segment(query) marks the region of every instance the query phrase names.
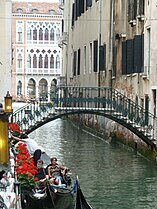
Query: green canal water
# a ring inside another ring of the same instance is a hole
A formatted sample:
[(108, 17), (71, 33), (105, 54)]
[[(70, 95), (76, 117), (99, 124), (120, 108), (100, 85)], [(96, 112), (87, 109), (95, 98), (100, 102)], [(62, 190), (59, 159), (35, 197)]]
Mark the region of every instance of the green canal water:
[(93, 209), (157, 209), (157, 166), (143, 157), (134, 153), (134, 151), (122, 145), (114, 143), (109, 143), (103, 139), (97, 137), (86, 132), (79, 126), (73, 125), (72, 123), (65, 120), (58, 119), (47, 124), (30, 134), (30, 137), (35, 139), (41, 146), (43, 146), (48, 155), (57, 157), (60, 164), (67, 165), (70, 169), (71, 174), (74, 178), (78, 175), (82, 191)]

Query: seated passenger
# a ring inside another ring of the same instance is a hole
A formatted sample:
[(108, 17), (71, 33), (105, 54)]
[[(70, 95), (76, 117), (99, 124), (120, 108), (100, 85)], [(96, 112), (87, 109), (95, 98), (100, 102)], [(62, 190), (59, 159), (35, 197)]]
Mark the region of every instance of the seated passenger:
[(54, 184), (56, 185), (61, 184), (62, 179), (64, 179), (61, 177), (64, 177), (69, 169), (68, 168), (57, 164), (57, 159), (58, 158), (54, 157), (52, 158), (51, 159), (51, 164), (48, 168), (48, 175), (50, 179), (50, 183)]
[(34, 176), (36, 177), (40, 180), (37, 181), (37, 186), (36, 184), (37, 189), (43, 189), (41, 190), (45, 189), (46, 185), (46, 179), (47, 181), (46, 176), (45, 170), (43, 166), (43, 162), (40, 158), (37, 162), (37, 169), (38, 173)]

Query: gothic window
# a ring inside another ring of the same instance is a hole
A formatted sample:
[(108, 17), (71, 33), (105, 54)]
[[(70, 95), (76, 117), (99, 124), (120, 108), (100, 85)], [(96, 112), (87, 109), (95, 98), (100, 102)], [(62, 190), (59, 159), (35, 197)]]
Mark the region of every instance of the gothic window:
[(39, 59), (39, 68), (42, 68), (43, 66), (42, 54), (41, 56), (40, 54)]
[(50, 40), (53, 41), (54, 41), (54, 29), (52, 28), (50, 32)]
[(57, 42), (60, 36), (60, 30), (58, 28), (56, 31), (56, 40)]
[(45, 30), (45, 40), (49, 40), (49, 32), (47, 28)]
[(56, 57), (56, 69), (60, 69), (60, 58), (58, 54)]
[(37, 68), (37, 58), (35, 54), (34, 53), (33, 60), (33, 68)]
[(20, 26), (18, 29), (18, 33), (17, 31), (18, 35), (17, 33), (18, 37), (17, 38), (18, 42), (22, 42), (22, 28)]
[(30, 53), (27, 57), (27, 67), (30, 68), (31, 68), (31, 58)]
[(37, 30), (38, 29), (34, 28), (33, 33), (33, 40), (37, 40)]
[(20, 81), (18, 81), (17, 88), (17, 95), (22, 95), (22, 82)]
[(21, 14), (23, 11), (21, 8), (18, 8), (17, 11), (17, 13)]
[(43, 40), (43, 32), (42, 28), (40, 28), (39, 33), (39, 40)]
[(44, 64), (44, 68), (48, 68), (48, 57), (49, 56), (45, 55)]
[(17, 64), (17, 68), (22, 68), (22, 55), (20, 54), (18, 55)]
[(50, 60), (50, 68), (54, 68), (54, 57), (55, 56), (51, 55)]
[(27, 40), (31, 40), (31, 29), (29, 27), (27, 30)]

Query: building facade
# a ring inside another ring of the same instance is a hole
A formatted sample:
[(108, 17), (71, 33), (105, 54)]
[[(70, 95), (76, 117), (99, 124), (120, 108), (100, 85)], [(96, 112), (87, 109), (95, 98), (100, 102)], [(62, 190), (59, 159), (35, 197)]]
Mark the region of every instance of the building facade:
[[(156, 53), (157, 53), (156, 34), (157, 17), (156, 8), (156, 0), (142, 0), (114, 0), (110, 1), (106, 0), (84, 0), (66, 1), (60, 0), (60, 4), (64, 10), (64, 29), (63, 31), (67, 33), (67, 45), (63, 44), (63, 71), (67, 76), (67, 85), (76, 86), (108, 86), (116, 89), (128, 98), (135, 102), (138, 105), (142, 106), (145, 110), (150, 112), (156, 116), (157, 112), (157, 72), (156, 68), (157, 64)], [(99, 124), (103, 124), (105, 122), (100, 122), (98, 118)]]
[(12, 80), (13, 86), (12, 90), (13, 98), (16, 100), (21, 100), (37, 99), (41, 98), (46, 100), (53, 96), (54, 91), (54, 87), (60, 82), (60, 77), (62, 73), (62, 49), (58, 45), (58, 40), (61, 35), (62, 31), (62, 15), (57, 3), (44, 2), (40, 3), (34, 2), (18, 2), (14, 1), (12, 7), (12, 20), (13, 18), (12, 27), (13, 25), (12, 34), (13, 62), (12, 69)]
[(4, 103), (3, 102), (5, 94), (6, 96), (7, 91), (11, 92), (11, 57), (12, 53), (11, 46), (11, 4), (11, 0), (3, 0), (1, 1), (0, 2), (0, 25), (1, 29), (0, 38), (0, 102)]

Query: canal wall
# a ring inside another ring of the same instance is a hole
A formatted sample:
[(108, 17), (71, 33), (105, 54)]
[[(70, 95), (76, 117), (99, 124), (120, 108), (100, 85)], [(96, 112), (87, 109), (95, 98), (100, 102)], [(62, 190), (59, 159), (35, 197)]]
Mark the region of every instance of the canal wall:
[(108, 139), (109, 142), (116, 142), (124, 144), (130, 147), (147, 158), (153, 161), (157, 162), (157, 152), (154, 150), (149, 146), (142, 140), (137, 136), (134, 134), (129, 130), (123, 126), (109, 119), (102, 116), (101, 116), (90, 114), (81, 115), (77, 114), (79, 115), (74, 115), (70, 117), (73, 120), (78, 122), (91, 132), (97, 135), (106, 139)]

